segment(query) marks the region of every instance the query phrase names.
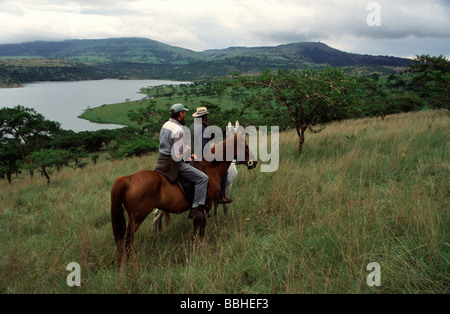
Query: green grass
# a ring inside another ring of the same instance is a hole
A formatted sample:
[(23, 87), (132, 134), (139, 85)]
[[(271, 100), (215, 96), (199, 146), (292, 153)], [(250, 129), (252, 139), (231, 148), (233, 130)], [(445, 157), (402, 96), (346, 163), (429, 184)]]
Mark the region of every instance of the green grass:
[(131, 109), (136, 111), (140, 108), (145, 108), (149, 105), (149, 101), (141, 100), (143, 101), (133, 101), (114, 104), (107, 105), (103, 105), (99, 107), (91, 108), (84, 111), (79, 117), (86, 120), (97, 123), (108, 123), (124, 125), (129, 126), (138, 126), (137, 123), (129, 119), (127, 115)]
[[(131, 110), (135, 111), (146, 108), (152, 100), (156, 102), (156, 107), (162, 109), (166, 109), (168, 113), (172, 105), (176, 103), (183, 103), (191, 112), (195, 112), (196, 108), (201, 106), (204, 101), (211, 103), (220, 107), (224, 110), (236, 108), (240, 108), (241, 104), (236, 99), (229, 95), (220, 96), (216, 95), (209, 96), (202, 94), (196, 95), (188, 91), (198, 89), (193, 86), (180, 85), (172, 88), (176, 93), (172, 96), (160, 96), (153, 99), (148, 99), (135, 101), (131, 101), (114, 104), (104, 105), (98, 107), (87, 109), (79, 117), (97, 123), (108, 123), (119, 124), (129, 126), (139, 126), (136, 122), (130, 120), (127, 115)], [(152, 89), (142, 90), (149, 95), (152, 96), (155, 90), (162, 94), (169, 92), (172, 87), (161, 88), (157, 87)]]
[[(115, 264), (116, 251), (111, 228), (109, 208), (109, 191), (116, 176), (131, 174), (142, 169), (153, 169), (157, 155), (120, 161), (103, 161), (76, 171), (67, 168), (52, 176), (52, 184), (48, 186), (42, 177), (15, 179), (11, 185), (4, 181), (0, 182), (0, 293), (448, 293), (449, 275), (450, 142), (448, 114), (440, 110), (387, 116), (384, 122), (375, 118), (334, 123), (318, 134), (307, 134), (302, 156), (297, 155), (297, 136), (294, 132), (280, 134), (280, 167), (275, 173), (261, 173), (258, 168), (251, 171), (238, 167), (239, 175), (234, 185), (228, 218), (222, 212), (207, 221), (206, 238), (200, 246), (194, 246), (190, 241), (192, 222), (185, 214), (172, 217), (172, 224), (156, 238), (151, 237), (151, 217), (147, 218), (136, 235), (136, 253), (122, 269)], [(370, 261), (381, 264), (381, 287), (368, 287), (365, 281), (369, 273), (365, 268)], [(68, 287), (66, 265), (74, 261), (81, 264), (81, 287)]]

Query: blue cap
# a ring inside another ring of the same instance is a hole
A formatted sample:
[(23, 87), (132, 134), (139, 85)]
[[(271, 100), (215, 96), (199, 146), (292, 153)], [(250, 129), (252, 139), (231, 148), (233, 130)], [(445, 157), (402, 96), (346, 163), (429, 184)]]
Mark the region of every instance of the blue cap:
[(175, 113), (183, 111), (190, 111), (181, 104), (179, 102), (178, 104), (174, 104), (171, 108), (170, 111)]

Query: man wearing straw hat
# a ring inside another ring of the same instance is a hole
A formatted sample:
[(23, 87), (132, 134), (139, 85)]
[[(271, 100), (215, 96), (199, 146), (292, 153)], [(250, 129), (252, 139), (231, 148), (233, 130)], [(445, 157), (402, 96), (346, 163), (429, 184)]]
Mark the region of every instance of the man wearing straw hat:
[[(195, 119), (201, 119), (201, 129), (195, 131), (195, 127), (200, 124), (195, 122), (190, 126), (191, 140), (192, 147), (192, 151), (195, 155), (198, 152), (203, 152), (205, 147), (211, 139), (204, 136), (204, 132), (207, 127), (207, 122), (209, 113), (206, 107), (198, 107), (196, 111), (192, 116)], [(228, 171), (227, 171), (221, 181), (221, 194), (218, 202), (223, 204), (232, 202), (232, 199), (225, 197), (225, 190), (227, 181)], [(209, 151), (210, 147), (206, 150)]]

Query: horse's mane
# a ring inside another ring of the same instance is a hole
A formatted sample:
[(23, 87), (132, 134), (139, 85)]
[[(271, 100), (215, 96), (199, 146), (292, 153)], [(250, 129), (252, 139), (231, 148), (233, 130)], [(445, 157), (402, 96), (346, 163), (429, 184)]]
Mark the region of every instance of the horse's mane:
[[(216, 151), (221, 152), (219, 153), (223, 154), (223, 160), (226, 160), (226, 155), (225, 157), (226, 151), (227, 143), (231, 141), (233, 141), (233, 145), (235, 145), (237, 142), (237, 137), (240, 135), (236, 133), (222, 141), (223, 142), (218, 143), (211, 148), (210, 153), (215, 155)], [(214, 159), (215, 160), (211, 161), (212, 163), (217, 162), (219, 162)]]
[[(213, 155), (217, 152), (221, 152), (218, 150), (222, 150), (222, 154), (227, 154), (226, 153), (226, 149), (227, 145), (226, 143), (234, 140), (236, 144), (236, 139), (238, 135), (239, 134), (233, 134), (235, 135), (229, 137), (221, 142), (217, 143), (213, 146), (211, 147), (210, 152), (207, 153)], [(203, 155), (203, 157), (201, 160), (195, 161), (195, 160), (191, 163), (195, 166), (194, 167), (200, 170), (202, 170), (204, 166), (209, 167), (207, 166), (223, 161), (217, 161), (215, 158), (211, 161), (206, 160)], [(224, 155), (222, 160), (226, 160), (226, 156)]]

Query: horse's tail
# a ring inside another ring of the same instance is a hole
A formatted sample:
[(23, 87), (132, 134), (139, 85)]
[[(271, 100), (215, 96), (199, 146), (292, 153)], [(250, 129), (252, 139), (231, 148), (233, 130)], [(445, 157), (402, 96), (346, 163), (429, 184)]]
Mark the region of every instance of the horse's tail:
[(120, 254), (123, 251), (124, 247), (123, 241), (125, 236), (126, 228), (126, 224), (125, 220), (124, 213), (123, 201), (124, 193), (127, 189), (129, 184), (129, 178), (121, 176), (116, 179), (113, 185), (111, 192), (111, 216), (113, 232), (115, 241)]

